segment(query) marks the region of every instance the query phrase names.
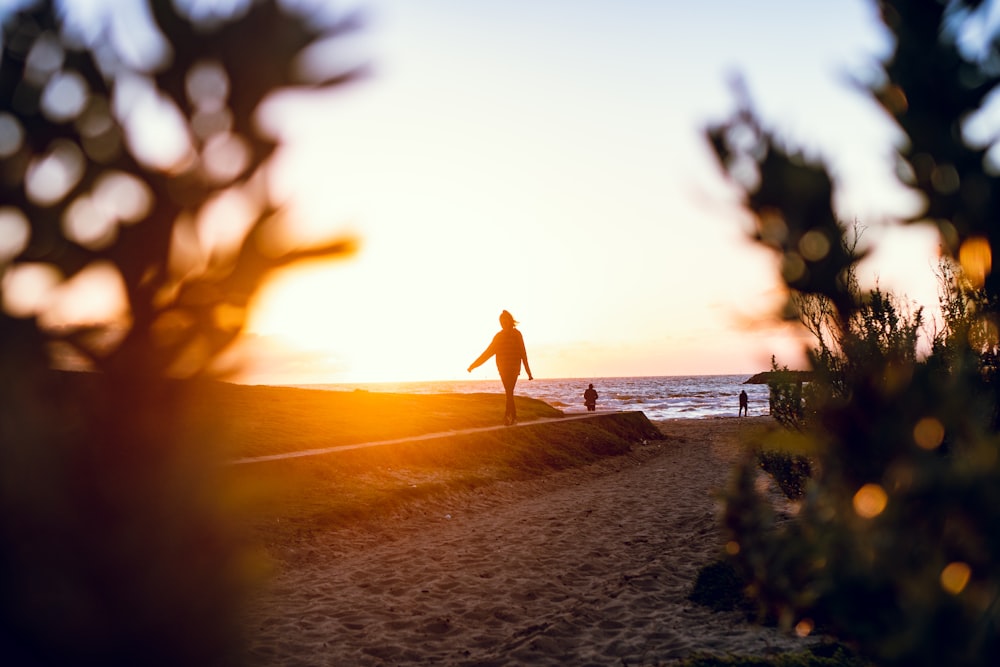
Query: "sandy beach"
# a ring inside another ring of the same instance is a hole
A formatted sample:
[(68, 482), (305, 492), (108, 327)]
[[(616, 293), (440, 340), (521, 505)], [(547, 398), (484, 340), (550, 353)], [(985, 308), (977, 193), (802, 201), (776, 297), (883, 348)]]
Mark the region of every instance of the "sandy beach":
[(725, 484), (741, 430), (769, 417), (657, 421), (664, 438), (634, 446), (630, 454), (609, 457), (594, 464), (527, 480), (502, 482), (415, 502), (387, 516), (313, 534), (281, 549), (276, 577), (255, 603), (248, 620), (254, 665), (511, 665), (666, 664), (698, 652), (757, 654), (802, 650), (811, 642), (746, 623), (739, 612), (717, 613), (686, 600), (699, 568), (717, 558), (723, 545), (714, 493)]

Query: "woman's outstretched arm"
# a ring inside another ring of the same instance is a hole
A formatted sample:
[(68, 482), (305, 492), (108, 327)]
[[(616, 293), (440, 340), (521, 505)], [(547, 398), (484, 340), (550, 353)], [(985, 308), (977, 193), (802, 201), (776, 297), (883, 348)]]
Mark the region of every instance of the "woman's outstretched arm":
[(482, 354), (468, 367), (467, 371), (470, 372), (487, 361), (491, 357), (494, 355), (496, 346), (496, 339), (494, 339)]

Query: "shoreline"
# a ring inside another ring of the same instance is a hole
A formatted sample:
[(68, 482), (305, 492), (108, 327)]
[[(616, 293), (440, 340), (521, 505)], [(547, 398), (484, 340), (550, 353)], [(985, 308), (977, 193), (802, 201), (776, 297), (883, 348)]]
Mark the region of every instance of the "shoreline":
[[(597, 404), (599, 408), (642, 411), (651, 419), (693, 418), (738, 414), (738, 395), (743, 389), (749, 394), (751, 415), (766, 414), (769, 393), (766, 385), (744, 384), (752, 374), (732, 374), (566, 378), (536, 377), (533, 381), (519, 380), (516, 393), (521, 396), (535, 398), (563, 411), (584, 411), (582, 393), (591, 382), (599, 394)], [(454, 380), (372, 383), (302, 384), (316, 390), (348, 392), (356, 391), (423, 394), (503, 392), (499, 379), (458, 379)]]

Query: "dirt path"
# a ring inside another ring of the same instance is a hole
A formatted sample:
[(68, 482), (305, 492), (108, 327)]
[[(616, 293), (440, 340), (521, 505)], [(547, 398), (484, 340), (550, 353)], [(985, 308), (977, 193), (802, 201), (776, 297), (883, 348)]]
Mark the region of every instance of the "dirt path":
[(394, 665), (417, 664), (470, 665), (659, 664), (700, 651), (755, 653), (801, 649), (805, 643), (771, 630), (747, 625), (737, 613), (717, 614), (686, 601), (698, 569), (716, 557), (722, 545), (712, 493), (725, 484), (737, 432), (755, 419), (674, 420), (657, 423), (668, 439), (638, 447), (631, 455), (609, 459), (587, 469), (568, 471), (530, 482), (508, 483), (431, 502), (386, 522), (326, 533), (290, 556), (270, 591), (261, 600), (252, 617), (253, 659), (261, 665)]

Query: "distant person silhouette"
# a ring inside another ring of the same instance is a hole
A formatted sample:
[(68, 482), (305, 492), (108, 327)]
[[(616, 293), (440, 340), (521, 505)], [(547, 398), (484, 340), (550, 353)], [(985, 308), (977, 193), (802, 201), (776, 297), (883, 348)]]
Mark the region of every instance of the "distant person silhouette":
[(739, 397), (739, 416), (748, 416), (748, 396), (745, 390), (741, 390)]
[(596, 402), (598, 398), (598, 392), (594, 388), (594, 384), (589, 384), (588, 389), (584, 393), (584, 401), (588, 411), (596, 411)]
[(516, 424), (516, 409), (514, 399), (514, 388), (519, 375), (522, 363), (530, 381), (533, 380), (521, 332), (515, 328), (517, 323), (508, 311), (503, 310), (499, 317), (501, 328), (485, 351), (467, 368), (469, 372), (481, 365), (492, 356), (496, 355), (496, 364), (506, 393), (506, 408), (504, 420), (505, 425)]

